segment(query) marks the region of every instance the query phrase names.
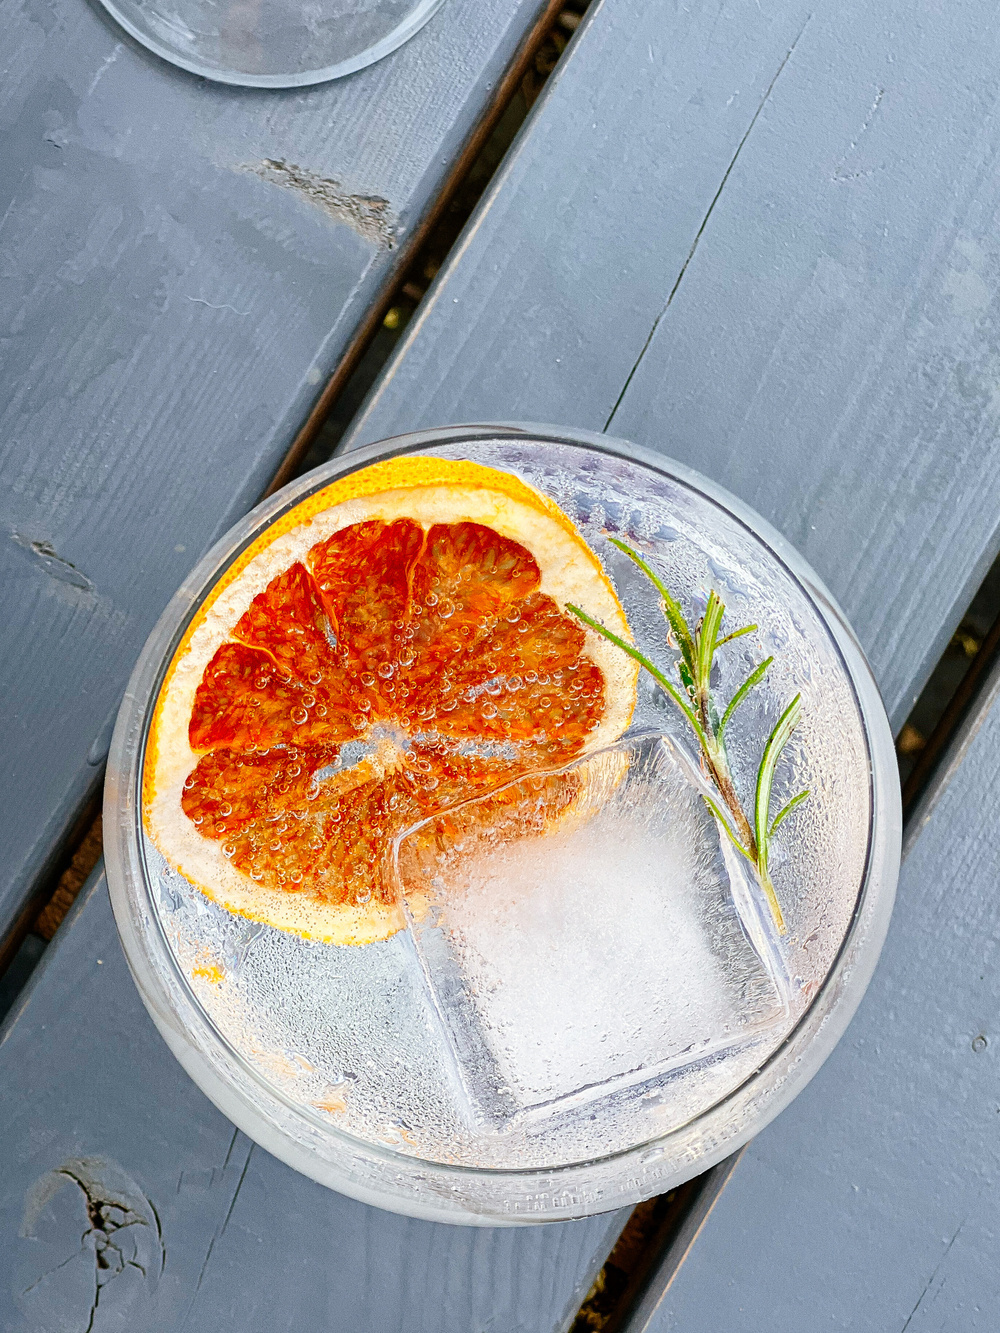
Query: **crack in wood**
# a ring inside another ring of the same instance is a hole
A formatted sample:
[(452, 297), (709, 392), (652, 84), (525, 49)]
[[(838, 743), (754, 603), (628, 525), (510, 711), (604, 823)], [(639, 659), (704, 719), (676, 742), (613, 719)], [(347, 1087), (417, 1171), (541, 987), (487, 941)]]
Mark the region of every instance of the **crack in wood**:
[(810, 12), (784, 56), (761, 99), (747, 128), (737, 146), (697, 231), (690, 248), (664, 304), (653, 323), (649, 333), (625, 381), (621, 391), (603, 427), (604, 432), (608, 431), (635, 375), (652, 342), (658, 328), (674, 298), (698, 247), (703, 234), (740, 155), (773, 91), (780, 76), (792, 56), (812, 17)]
[(941, 1258), (928, 1279), (915, 1305), (906, 1320), (900, 1333), (905, 1333), (928, 1293), (948, 1255), (964, 1226), (967, 1219), (963, 1220), (948, 1243)]
[[(67, 1185), (76, 1186), (82, 1199), (87, 1226), (79, 1237), (79, 1247), (23, 1287), (17, 1297), (20, 1308), (50, 1317), (58, 1311), (60, 1317), (86, 1319), (84, 1333), (93, 1333), (103, 1297), (129, 1269), (139, 1273), (144, 1289), (153, 1290), (165, 1267), (166, 1251), (157, 1210), (132, 1178), (116, 1163), (104, 1158), (71, 1159), (40, 1177), (27, 1192), (21, 1234), (28, 1239), (44, 1239), (38, 1234), (45, 1211)], [(88, 1308), (76, 1308), (80, 1298), (79, 1277), (60, 1284), (57, 1276), (75, 1264), (92, 1269), (92, 1291)], [(72, 1225), (73, 1193), (45, 1218), (46, 1230), (60, 1231)], [(124, 1293), (124, 1302), (118, 1301), (119, 1312), (131, 1304), (137, 1292), (134, 1288)]]
[[(857, 149), (858, 143), (869, 127), (881, 104), (885, 92), (885, 88), (878, 88), (873, 102), (858, 134), (856, 139), (852, 140), (848, 148), (838, 163), (831, 178), (835, 182), (845, 183), (870, 177), (874, 174), (876, 168), (852, 172), (846, 172), (842, 170), (846, 163), (848, 156)], [(877, 169), (884, 169), (884, 165)]]
[[(194, 1289), (184, 1326), (187, 1327), (193, 1308), (207, 1271), (214, 1248), (218, 1240), (224, 1235), (234, 1211), (238, 1197), (245, 1181), (255, 1145), (250, 1142), (242, 1169), (223, 1221), (214, 1233), (209, 1243)], [(236, 1129), (225, 1160), (223, 1171), (228, 1165), (240, 1132)]]

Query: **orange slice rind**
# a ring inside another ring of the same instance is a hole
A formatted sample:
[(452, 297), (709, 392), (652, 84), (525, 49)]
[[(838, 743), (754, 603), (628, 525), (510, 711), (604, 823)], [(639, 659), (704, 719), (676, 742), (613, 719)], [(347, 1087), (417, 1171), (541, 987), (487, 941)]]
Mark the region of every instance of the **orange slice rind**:
[(624, 654), (564, 611), (572, 602), (628, 639), (628, 622), (600, 562), (558, 504), (514, 475), (472, 462), (403, 455), (344, 476), (287, 511), (243, 551), (203, 599), (170, 664), (153, 711), (142, 780), (145, 829), (165, 858), (214, 902), (257, 921), (327, 943), (358, 944), (386, 938), (404, 925), (400, 906), (378, 875), (386, 848), (405, 826), (534, 770), (547, 770), (616, 741), (632, 718), (637, 668)]

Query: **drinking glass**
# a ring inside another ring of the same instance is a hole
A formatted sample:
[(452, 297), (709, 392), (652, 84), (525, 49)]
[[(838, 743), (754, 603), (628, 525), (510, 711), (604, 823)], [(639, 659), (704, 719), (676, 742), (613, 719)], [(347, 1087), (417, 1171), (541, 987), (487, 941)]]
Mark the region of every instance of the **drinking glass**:
[[(666, 1191), (724, 1159), (757, 1133), (804, 1087), (842, 1035), (870, 980), (889, 922), (899, 864), (901, 817), (894, 743), (874, 679), (844, 615), (805, 560), (762, 518), (714, 483), (659, 453), (594, 433), (547, 426), (494, 424), (421, 431), (339, 457), (263, 502), (203, 557), (165, 611), (134, 670), (113, 737), (105, 798), (107, 873), (117, 924), (139, 992), (170, 1049), (217, 1106), (264, 1148), (313, 1179), (368, 1203), (433, 1220), (493, 1226), (560, 1220), (611, 1210)], [(252, 921), (211, 901), (161, 856), (143, 828), (143, 768), (153, 709), (175, 651), (207, 596), (262, 532), (334, 480), (397, 454), (436, 455), (508, 471), (556, 501), (606, 566), (640, 648), (665, 662), (671, 651), (657, 597), (615, 540), (638, 543), (683, 606), (697, 608), (716, 589), (746, 633), (720, 654), (711, 688), (726, 699), (764, 656), (774, 660), (727, 733), (728, 755), (741, 790), (751, 791), (763, 741), (796, 690), (803, 714), (777, 774), (775, 808), (801, 789), (809, 791), (775, 841), (771, 871), (785, 917), (777, 920), (757, 877), (723, 833), (704, 765), (683, 712), (643, 674), (631, 727), (616, 743), (563, 767), (535, 772), (479, 799), (453, 802), (395, 838), (390, 866), (406, 925), (390, 938), (362, 946), (325, 944)]]
[(444, 0), (101, 0), (107, 10), (128, 33), (160, 57), (184, 69), (214, 81), (251, 87), (286, 88), (315, 84), (357, 71), (397, 49), (426, 23)]

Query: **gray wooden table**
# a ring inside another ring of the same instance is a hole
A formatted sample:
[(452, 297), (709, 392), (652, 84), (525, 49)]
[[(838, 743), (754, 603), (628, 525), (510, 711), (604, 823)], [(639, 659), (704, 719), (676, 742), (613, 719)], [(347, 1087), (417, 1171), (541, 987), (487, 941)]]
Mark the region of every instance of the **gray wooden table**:
[[(348, 447), (421, 425), (500, 418), (551, 421), (619, 433), (699, 468), (753, 504), (805, 552), (853, 619), (898, 727), (1000, 546), (996, 25), (983, 0), (941, 12), (927, 1), (660, 5), (600, 0), (585, 21), (494, 184), (350, 433)], [(12, 928), (99, 770), (103, 729), (146, 630), (196, 554), (258, 494), (390, 276), (404, 236), (417, 226), (538, 7), (449, 3), (411, 45), (363, 75), (305, 94), (236, 94), (183, 78), (136, 51), (79, 0), (6, 4), (7, 98), (23, 163), (2, 235), (16, 300), (5, 303), (5, 522), (5, 707), (9, 715), (3, 916)], [(146, 1019), (121, 957), (98, 872), (9, 1018), (0, 1047), (0, 1280), (9, 1283), (0, 1329), (176, 1329), (208, 1319), (230, 1328), (561, 1333), (621, 1227), (622, 1215), (520, 1232), (469, 1231), (405, 1221), (344, 1200), (296, 1176), (235, 1132), (182, 1074)], [(889, 945), (855, 1024), (811, 1088), (745, 1153), (697, 1236), (683, 1236), (629, 1327), (661, 1330), (991, 1329), (996, 1326), (997, 1159), (995, 826), (1000, 725), (988, 690), (913, 829)], [(140, 1248), (110, 1274), (94, 1257), (111, 1239), (87, 1202), (128, 1197)], [(386, 201), (394, 239), (344, 220), (343, 194)], [(325, 205), (268, 162), (336, 184)]]

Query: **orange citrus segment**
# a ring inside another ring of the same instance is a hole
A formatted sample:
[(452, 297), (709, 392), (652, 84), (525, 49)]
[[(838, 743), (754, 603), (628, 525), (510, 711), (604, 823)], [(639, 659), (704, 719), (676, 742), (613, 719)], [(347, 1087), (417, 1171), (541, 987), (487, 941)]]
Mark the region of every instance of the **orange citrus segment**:
[(174, 656), (154, 712), (143, 780), (147, 830), (164, 855), (211, 898), (252, 918), (320, 940), (357, 944), (384, 937), (402, 925), (386, 852), (403, 828), (538, 769), (553, 769), (618, 737), (632, 716), (636, 676), (630, 662), (563, 609), (572, 600), (625, 636), (628, 624), (600, 564), (561, 509), (512, 475), (466, 462), (403, 457), (355, 473), (303, 502), (261, 535), (205, 599)]

